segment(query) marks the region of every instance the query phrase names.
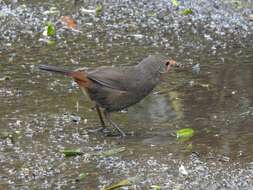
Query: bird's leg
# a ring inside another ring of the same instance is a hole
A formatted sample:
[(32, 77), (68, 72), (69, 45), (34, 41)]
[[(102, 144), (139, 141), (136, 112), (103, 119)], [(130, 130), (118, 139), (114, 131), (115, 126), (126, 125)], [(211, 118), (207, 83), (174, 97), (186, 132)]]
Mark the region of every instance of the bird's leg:
[(101, 124), (101, 127), (97, 128), (98, 129), (89, 130), (89, 132), (105, 132), (106, 134), (105, 128), (106, 130), (106, 126), (100, 109), (98, 105), (96, 103), (95, 107), (97, 111)]
[(105, 122), (104, 122), (102, 114), (100, 109), (98, 105), (96, 103), (96, 108), (101, 124), (102, 129), (103, 128), (106, 128)]
[(109, 112), (105, 110), (104, 111), (104, 115), (105, 117), (112, 126), (112, 127), (116, 128), (118, 132), (119, 132), (121, 137), (124, 138), (126, 135), (123, 130), (120, 129), (117, 125), (117, 124), (112, 121), (111, 117), (110, 112)]

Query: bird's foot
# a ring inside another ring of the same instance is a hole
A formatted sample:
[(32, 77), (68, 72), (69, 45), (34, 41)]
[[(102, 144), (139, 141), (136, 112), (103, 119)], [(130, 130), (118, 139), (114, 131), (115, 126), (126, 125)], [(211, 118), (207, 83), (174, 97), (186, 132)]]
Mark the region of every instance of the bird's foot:
[(96, 129), (89, 129), (88, 132), (92, 133), (96, 133), (100, 132), (104, 134), (110, 133), (110, 131), (105, 127), (100, 127)]
[(118, 138), (124, 139), (126, 137), (126, 133), (118, 127), (116, 127), (112, 130), (110, 130), (106, 127), (100, 127), (96, 129), (89, 129), (88, 132), (91, 133), (101, 133), (105, 136), (108, 137), (120, 137)]
[(114, 131), (117, 131), (118, 133), (117, 137), (119, 135), (120, 138), (123, 139), (126, 137), (126, 133), (118, 127), (114, 129), (116, 130)]

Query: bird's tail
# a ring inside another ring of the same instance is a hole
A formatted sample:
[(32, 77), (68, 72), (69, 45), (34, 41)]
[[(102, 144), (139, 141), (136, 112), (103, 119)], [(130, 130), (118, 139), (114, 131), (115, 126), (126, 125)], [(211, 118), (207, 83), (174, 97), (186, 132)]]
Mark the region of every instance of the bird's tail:
[(68, 74), (69, 76), (71, 72), (74, 72), (72, 71), (60, 68), (54, 66), (46, 65), (39, 65), (39, 69), (52, 72), (57, 73), (63, 74), (68, 76)]
[(39, 65), (39, 69), (51, 72), (58, 73), (68, 76), (72, 77), (79, 85), (84, 87), (88, 87), (92, 84), (91, 83), (90, 79), (88, 79), (85, 72), (83, 71), (73, 70), (75, 71), (71, 70), (68, 70), (60, 68), (54, 66), (46, 65)]

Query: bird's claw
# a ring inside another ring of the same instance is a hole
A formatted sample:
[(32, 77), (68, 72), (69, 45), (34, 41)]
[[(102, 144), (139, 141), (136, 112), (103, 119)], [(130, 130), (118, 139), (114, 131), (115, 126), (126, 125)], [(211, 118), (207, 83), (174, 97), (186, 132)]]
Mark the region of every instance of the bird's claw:
[(89, 129), (88, 132), (93, 133), (101, 132), (102, 133), (106, 133), (110, 132), (107, 128), (103, 127), (99, 127), (101, 128), (93, 129)]
[(118, 136), (123, 139), (127, 136), (126, 135), (122, 130), (119, 131), (116, 129), (112, 131), (111, 132), (108, 128), (102, 127), (95, 129), (89, 129), (88, 132), (91, 133), (102, 133), (104, 136), (109, 137), (114, 137)]

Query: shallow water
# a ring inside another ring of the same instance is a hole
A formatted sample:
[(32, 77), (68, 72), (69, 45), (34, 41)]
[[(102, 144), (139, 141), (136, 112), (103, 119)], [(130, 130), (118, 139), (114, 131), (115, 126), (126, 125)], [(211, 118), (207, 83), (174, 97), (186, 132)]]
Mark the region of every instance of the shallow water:
[[(2, 3), (1, 17), (0, 82), (0, 131), (1, 135), (0, 142), (0, 188), (5, 189), (98, 189), (126, 178), (130, 179), (134, 185), (125, 189), (150, 189), (150, 185), (160, 185), (165, 189), (248, 189), (253, 188), (251, 177), (253, 173), (252, 167), (253, 147), (253, 95), (252, 80), (253, 72), (252, 25), (242, 14), (247, 14), (252, 6), (249, 1), (240, 11), (229, 8), (218, 10), (215, 18), (211, 19), (201, 11), (191, 16), (180, 17), (173, 7), (165, 1), (161, 1), (157, 4), (147, 2), (143, 4), (130, 1), (114, 3), (106, 2), (104, 13), (100, 18), (82, 12), (81, 7), (94, 8), (94, 4), (86, 1), (81, 1), (75, 5), (67, 2), (39, 2), (32, 4), (24, 1), (11, 5)], [(93, 105), (82, 94), (74, 82), (62, 76), (39, 71), (38, 64), (45, 63), (70, 68), (86, 67), (93, 68), (103, 65), (133, 64), (152, 53), (160, 53), (174, 57), (181, 66), (172, 70), (161, 85), (142, 101), (126, 111), (113, 114), (113, 118), (129, 135), (124, 141), (111, 137), (105, 137), (99, 134), (88, 134), (87, 129), (99, 127), (99, 122), (95, 110), (91, 109)], [(49, 45), (41, 40), (45, 20), (56, 21), (60, 16), (42, 14), (52, 6), (60, 10), (61, 15), (71, 15), (77, 22), (82, 34), (57, 26), (56, 45)], [(176, 131), (186, 127), (194, 128), (195, 134), (189, 141), (181, 142), (176, 139)], [(84, 155), (66, 159), (60, 151), (66, 148), (81, 148)], [(107, 157), (95, 155), (101, 151), (126, 146), (126, 151)], [(218, 17), (223, 12), (234, 16), (227, 28), (222, 28), (224, 21)], [(178, 171), (182, 164), (189, 173), (185, 176)], [(88, 174), (83, 180), (77, 180), (80, 173)], [(80, 122), (73, 122), (73, 116), (81, 117)], [(191, 5), (183, 4), (180, 9)], [(171, 14), (167, 14), (166, 9), (171, 10)], [(193, 0), (193, 8), (197, 6)], [(147, 9), (140, 9), (143, 5)], [(216, 2), (217, 6), (224, 7)]]

